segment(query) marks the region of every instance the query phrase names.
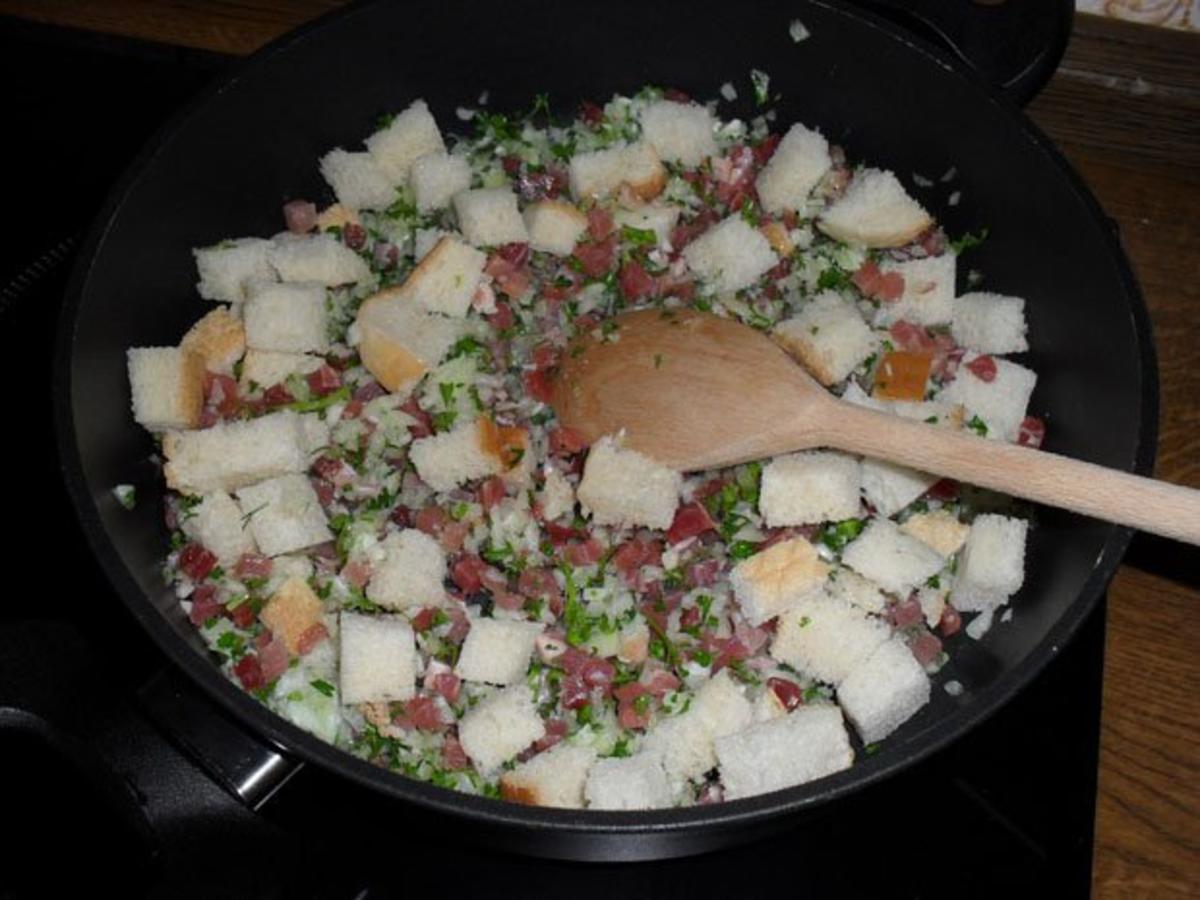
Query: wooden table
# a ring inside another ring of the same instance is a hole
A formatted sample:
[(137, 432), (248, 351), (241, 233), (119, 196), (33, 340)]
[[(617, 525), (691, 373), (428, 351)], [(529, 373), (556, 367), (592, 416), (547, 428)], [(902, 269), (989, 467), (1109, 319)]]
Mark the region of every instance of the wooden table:
[[(1063, 150), (1119, 225), (1122, 239), (1138, 273), (1152, 317), (1159, 353), (1162, 405), (1157, 476), (1195, 488), (1200, 484), (1200, 36), (1080, 16), (1065, 58), (1056, 75), (1029, 112)], [(1140, 536), (1110, 587), (1093, 882), (1096, 897), (1130, 898), (1197, 895), (1200, 885), (1200, 550)], [(341, 5), (340, 0), (158, 0), (0, 0), (0, 12), (47, 23), (233, 54), (247, 54), (292, 27)]]

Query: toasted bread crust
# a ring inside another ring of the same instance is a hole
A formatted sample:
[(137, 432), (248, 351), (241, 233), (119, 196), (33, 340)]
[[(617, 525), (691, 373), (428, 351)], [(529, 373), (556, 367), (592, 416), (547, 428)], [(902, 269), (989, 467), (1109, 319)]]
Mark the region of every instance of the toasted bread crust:
[(201, 356), (207, 369), (224, 374), (231, 374), (234, 365), (243, 355), (246, 349), (244, 325), (240, 319), (230, 313), (226, 307), (222, 306), (211, 311), (193, 325), (181, 341), (181, 349), (194, 352)]

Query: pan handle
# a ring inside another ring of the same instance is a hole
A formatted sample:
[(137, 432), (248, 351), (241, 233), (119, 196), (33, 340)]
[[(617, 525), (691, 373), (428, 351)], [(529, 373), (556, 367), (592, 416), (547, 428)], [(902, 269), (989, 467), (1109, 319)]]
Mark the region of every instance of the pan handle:
[(1074, 0), (856, 0), (862, 5), (903, 27), (940, 44), (1020, 105), (1028, 104), (1051, 77), (1064, 53), (1071, 30), (1074, 12)]

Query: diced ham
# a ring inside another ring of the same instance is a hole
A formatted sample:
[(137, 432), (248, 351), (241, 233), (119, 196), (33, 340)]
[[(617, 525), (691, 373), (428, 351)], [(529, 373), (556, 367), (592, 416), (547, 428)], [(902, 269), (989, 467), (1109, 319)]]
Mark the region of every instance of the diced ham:
[(1045, 422), (1039, 418), (1028, 415), (1021, 423), (1018, 435), (1018, 444), (1036, 449), (1042, 446), (1045, 435)]
[(351, 222), (343, 226), (341, 234), (343, 243), (350, 249), (357, 251), (361, 250), (366, 246), (368, 235), (366, 228), (359, 224)]
[(415, 440), (433, 435), (432, 417), (420, 407), (416, 396), (414, 394), (398, 408), (417, 421), (408, 428), (411, 439)]
[(706, 587), (715, 584), (720, 577), (723, 568), (720, 560), (713, 558), (709, 558), (693, 564), (687, 568), (686, 575), (688, 583), (694, 587)]
[(484, 573), (491, 567), (478, 556), (470, 555), (465, 555), (454, 563), (450, 570), (450, 577), (454, 584), (466, 595), (471, 595), (482, 590), (484, 582)]
[(454, 771), (466, 769), (470, 764), (469, 759), (458, 738), (452, 735), (446, 735), (441, 751), (442, 764), (447, 770)]
[(366, 382), (355, 390), (352, 396), (352, 399), (361, 403), (365, 404), (387, 393), (386, 389), (378, 382), (372, 379)]
[(716, 525), (704, 504), (698, 501), (694, 501), (680, 507), (677, 511), (673, 521), (667, 532), (667, 540), (669, 544), (676, 544), (710, 530), (715, 530)]
[(342, 383), (340, 374), (328, 364), (324, 364), (306, 377), (310, 390), (317, 396), (324, 396), (340, 388)]
[(506, 497), (507, 491), (507, 486), (504, 480), (496, 475), (483, 481), (479, 489), (479, 500), (485, 510), (490, 510)]
[(523, 381), (526, 392), (537, 401), (548, 404), (552, 402), (554, 393), (552, 371), (545, 369), (534, 369), (524, 373)]
[(539, 171), (526, 170), (520, 173), (517, 178), (517, 192), (521, 199), (527, 203), (548, 199), (555, 199), (565, 190), (568, 184), (567, 174), (560, 168), (551, 166)]
[(204, 384), (205, 406), (216, 413), (219, 418), (228, 418), (237, 414), (241, 408), (242, 404), (239, 394), (237, 382), (231, 376), (206, 371), (204, 377)]
[(613, 267), (616, 261), (617, 239), (614, 234), (603, 240), (578, 243), (573, 251), (573, 257), (578, 263), (584, 273), (591, 278), (600, 278), (606, 275)]
[(450, 519), (449, 514), (442, 508), (438, 506), (428, 506), (418, 510), (413, 519), (414, 527), (434, 538), (440, 537), (442, 531)]
[(893, 603), (887, 609), (886, 616), (895, 628), (900, 629), (908, 628), (922, 621), (924, 616), (919, 600), (915, 594), (904, 600)]
[(215, 555), (198, 543), (189, 543), (183, 547), (179, 554), (178, 563), (179, 569), (186, 575), (194, 581), (203, 581), (217, 566), (218, 560)]
[(273, 568), (273, 562), (271, 558), (256, 553), (248, 553), (242, 555), (237, 562), (234, 569), (235, 576), (240, 580), (267, 578), (271, 575)]
[(565, 719), (551, 718), (544, 721), (545, 733), (533, 746), (535, 752), (542, 752), (565, 739), (569, 731), (569, 724)]
[(658, 282), (656, 278), (650, 275), (636, 259), (631, 259), (621, 266), (618, 276), (618, 285), (622, 295), (626, 300), (633, 301), (654, 296), (658, 289)]
[(633, 682), (618, 688), (618, 721), (621, 727), (630, 730), (643, 729), (650, 723), (654, 706), (645, 687), (637, 682)]
[(904, 294), (905, 284), (903, 276), (897, 272), (882, 272), (873, 260), (867, 259), (852, 276), (851, 280), (865, 297), (890, 302), (898, 300)]
[(324, 625), (320, 623), (316, 623), (304, 631), (300, 636), (297, 642), (297, 652), (299, 656), (304, 656), (329, 637), (328, 631)]
[(920, 628), (908, 640), (909, 649), (920, 664), (927, 667), (938, 660), (942, 652), (941, 640), (924, 628)]
[(662, 545), (660, 541), (639, 539), (632, 539), (622, 544), (613, 554), (612, 562), (622, 579), (629, 583), (635, 582), (642, 566), (655, 566), (661, 564), (662, 550)]
[(671, 246), (674, 253), (681, 251), (685, 246), (705, 232), (716, 222), (719, 217), (711, 208), (705, 206), (694, 219), (686, 222), (681, 222), (673, 228), (670, 239)]
[(306, 234), (316, 226), (318, 214), (315, 205), (311, 202), (300, 200), (293, 200), (284, 204), (282, 211), (287, 230), (294, 234)]
[(551, 600), (561, 598), (561, 592), (552, 570), (544, 568), (529, 568), (522, 571), (518, 579), (517, 591), (528, 597)]
[(422, 633), (432, 628), (436, 616), (439, 611), (437, 607), (424, 607), (411, 618), (411, 626), (415, 632)]
[[(507, 244), (487, 259), (484, 272), (492, 277), (495, 287), (510, 298), (522, 297), (528, 290), (533, 276), (528, 268), (529, 244)], [(505, 252), (505, 248), (514, 247), (522, 250)], [(507, 326), (498, 326), (502, 329)]]
[(744, 145), (738, 145), (732, 149), (726, 157), (713, 159), (713, 170), (717, 180), (715, 195), (718, 201), (725, 204), (731, 209), (739, 208), (744, 200), (748, 198), (754, 199), (755, 156), (752, 149)]
[(760, 167), (765, 166), (773, 156), (782, 138), (780, 134), (776, 133), (769, 134), (753, 148), (754, 157), (756, 164)]
[(975, 358), (966, 364), (966, 368), (982, 381), (990, 383), (995, 379), (997, 372), (997, 367), (994, 359), (989, 355), (982, 355)]
[(955, 500), (958, 496), (960, 491), (960, 485), (955, 479), (944, 478), (934, 483), (926, 492), (924, 496), (934, 500), (945, 501)]
[(427, 690), (441, 695), (447, 702), (452, 703), (456, 702), (459, 696), (461, 688), (461, 679), (455, 675), (449, 666), (436, 660), (431, 660), (427, 667), (422, 686)]
[(257, 616), (253, 605), (248, 602), (244, 602), (231, 609), (226, 606), (226, 612), (231, 620), (237, 626), (244, 629), (249, 628), (254, 622)]
[(961, 615), (952, 605), (946, 604), (943, 609), (941, 617), (938, 624), (938, 629), (944, 637), (948, 637), (958, 632), (962, 625)]
[(503, 332), (513, 327), (515, 323), (515, 315), (510, 305), (505, 302), (497, 300), (495, 303), (496, 311), (484, 317), (490, 326), (499, 332)]
[(586, 124), (595, 126), (604, 121), (604, 111), (600, 106), (590, 101), (585, 100), (580, 103), (580, 116)]
[(587, 215), (588, 223), (588, 233), (592, 240), (598, 242), (602, 241), (613, 233), (615, 226), (613, 215), (608, 209), (597, 206), (589, 210)]
[(803, 703), (803, 690), (799, 685), (790, 680), (777, 677), (769, 677), (767, 681), (767, 685), (783, 705), (786, 710), (790, 712)]
[(322, 456), (313, 461), (312, 470), (318, 477), (322, 478), (338, 489), (354, 482), (357, 478), (357, 471), (343, 459), (338, 459)]
[(924, 327), (912, 323), (905, 320), (901, 320), (892, 324), (889, 330), (889, 334), (901, 350), (909, 352), (927, 352), (932, 353), (938, 349), (935, 341)]
[(290, 655), (286, 643), (281, 636), (273, 636), (270, 641), (258, 654), (262, 675), (264, 682), (269, 683), (275, 680), (287, 670), (290, 660)]
[(575, 429), (565, 426), (561, 426), (550, 430), (548, 437), (549, 450), (552, 455), (572, 455), (580, 453), (587, 448), (588, 444), (583, 435)]
[(205, 622), (220, 615), (223, 610), (223, 605), (216, 600), (217, 588), (211, 584), (200, 584), (193, 592), (191, 596), (192, 607), (189, 616), (190, 621), (198, 627), (202, 626)]
[(567, 562), (574, 566), (588, 566), (596, 563), (604, 554), (604, 546), (596, 537), (590, 537), (584, 541), (572, 541), (566, 544), (563, 550), (563, 556)]
[(543, 522), (543, 529), (554, 546), (561, 546), (572, 540), (586, 540), (588, 536), (584, 529), (561, 525), (553, 522)]
[(372, 576), (372, 566), (367, 560), (357, 559), (347, 563), (340, 572), (340, 577), (353, 587), (360, 590), (364, 588)]
[(294, 402), (294, 397), (282, 382), (266, 389), (263, 394), (262, 400), (266, 407), (271, 408), (288, 404)]
[(448, 723), (444, 721), (441, 710), (437, 703), (432, 697), (420, 695), (404, 703), (402, 716), (397, 718), (397, 723), (402, 727), (426, 731), (439, 731), (444, 730), (448, 727)]
[(584, 681), (580, 674), (568, 674), (562, 681), (560, 688), (560, 703), (566, 709), (578, 709), (590, 702), (591, 694), (591, 689)]
[(258, 690), (267, 684), (263, 674), (262, 667), (257, 656), (253, 654), (246, 654), (233, 666), (233, 671), (245, 690), (250, 691)]

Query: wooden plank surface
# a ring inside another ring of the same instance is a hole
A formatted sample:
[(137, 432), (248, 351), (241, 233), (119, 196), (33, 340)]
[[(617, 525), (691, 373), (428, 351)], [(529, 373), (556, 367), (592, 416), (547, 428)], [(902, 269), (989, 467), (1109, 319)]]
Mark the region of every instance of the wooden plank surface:
[[(1157, 339), (1162, 393), (1161, 435), (1157, 476), (1200, 488), (1200, 36), (1080, 16), (1063, 65), (1029, 112), (1066, 153), (1116, 222), (1145, 292)], [(1200, 550), (1140, 537), (1109, 591), (1108, 618), (1093, 885), (1097, 898), (1196, 896), (1200, 885), (1200, 598)], [(46, 23), (226, 53), (247, 54), (295, 26), (341, 5), (340, 0), (159, 0), (0, 0), (0, 12)]]

